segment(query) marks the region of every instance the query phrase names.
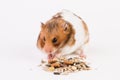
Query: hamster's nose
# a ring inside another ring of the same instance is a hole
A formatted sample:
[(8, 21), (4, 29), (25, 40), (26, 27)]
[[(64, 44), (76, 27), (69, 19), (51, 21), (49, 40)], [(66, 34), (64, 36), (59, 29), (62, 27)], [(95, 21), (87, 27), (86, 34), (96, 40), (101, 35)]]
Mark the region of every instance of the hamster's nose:
[(48, 53), (52, 53), (52, 50), (44, 50)]
[(45, 52), (48, 53), (52, 53), (53, 50), (50, 48), (45, 48)]

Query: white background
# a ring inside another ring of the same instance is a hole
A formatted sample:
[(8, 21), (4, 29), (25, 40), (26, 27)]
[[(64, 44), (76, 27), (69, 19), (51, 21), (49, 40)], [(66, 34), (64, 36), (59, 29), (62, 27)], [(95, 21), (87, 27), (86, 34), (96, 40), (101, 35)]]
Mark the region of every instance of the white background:
[[(120, 70), (120, 38), (119, 33), (120, 35), (120, 4), (119, 0), (65, 0), (1, 0), (0, 3), (0, 80), (120, 80), (119, 74)], [(37, 38), (40, 30), (40, 22), (45, 22), (50, 19), (53, 15), (62, 10), (63, 9), (67, 9), (75, 13), (83, 18), (86, 22), (88, 26), (90, 33), (90, 42), (85, 51), (87, 55), (88, 62), (94, 67), (93, 70), (88, 71), (84, 71), (64, 76), (56, 76), (51, 73), (46, 72), (44, 71), (39, 67), (38, 66), (43, 55), (37, 48), (36, 45)]]

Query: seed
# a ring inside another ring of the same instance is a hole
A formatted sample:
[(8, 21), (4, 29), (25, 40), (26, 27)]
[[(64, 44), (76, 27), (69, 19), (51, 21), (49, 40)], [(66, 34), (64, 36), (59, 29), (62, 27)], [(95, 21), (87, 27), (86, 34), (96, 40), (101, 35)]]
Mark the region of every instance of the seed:
[(74, 62), (77, 63), (80, 61), (78, 59), (74, 59)]
[(50, 71), (54, 71), (54, 67), (49, 67), (48, 70)]
[(46, 61), (42, 60), (41, 61), (42, 64), (46, 63)]
[(85, 64), (86, 68), (90, 68), (91, 67)]
[(56, 68), (59, 68), (60, 66), (59, 62), (57, 62), (50, 65), (54, 67)]
[(71, 67), (74, 72), (77, 68), (74, 66)]
[(68, 58), (68, 60), (72, 60), (72, 58)]
[(73, 63), (73, 61), (64, 60), (64, 64), (68, 65), (72, 65)]
[(57, 60), (55, 59), (52, 59), (48, 60), (48, 63), (52, 64), (53, 63), (57, 62)]
[(51, 67), (51, 65), (50, 64), (46, 64), (47, 67)]
[(57, 68), (56, 67), (55, 72), (59, 72), (62, 73), (63, 71), (63, 69), (61, 68)]
[(72, 67), (73, 66), (69, 66), (68, 68), (68, 72), (73, 72)]
[(63, 68), (63, 72), (67, 71), (65, 70), (67, 69)]
[(60, 72), (54, 72), (55, 75), (60, 75)]
[(59, 60), (62, 61), (67, 59), (64, 57), (60, 57)]

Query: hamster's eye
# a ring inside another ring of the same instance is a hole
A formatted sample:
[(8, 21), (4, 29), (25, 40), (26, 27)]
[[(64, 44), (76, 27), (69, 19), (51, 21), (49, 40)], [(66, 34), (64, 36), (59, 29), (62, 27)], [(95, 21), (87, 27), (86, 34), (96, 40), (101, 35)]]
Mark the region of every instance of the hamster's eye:
[(53, 38), (52, 42), (55, 43), (57, 42), (57, 38)]
[(46, 40), (44, 36), (43, 40), (45, 43)]

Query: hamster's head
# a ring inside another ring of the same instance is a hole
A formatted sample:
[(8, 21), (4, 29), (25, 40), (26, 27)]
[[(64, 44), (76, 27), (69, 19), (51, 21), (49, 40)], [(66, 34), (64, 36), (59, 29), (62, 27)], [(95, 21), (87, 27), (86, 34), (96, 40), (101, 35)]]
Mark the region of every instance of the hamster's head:
[(50, 55), (54, 55), (58, 53), (62, 47), (63, 48), (67, 43), (68, 45), (68, 42), (72, 34), (72, 25), (64, 20), (60, 18), (52, 18), (52, 19), (48, 21), (44, 24), (43, 22), (41, 26), (41, 31), (38, 38), (37, 43), (38, 48), (43, 50), (46, 54)]

